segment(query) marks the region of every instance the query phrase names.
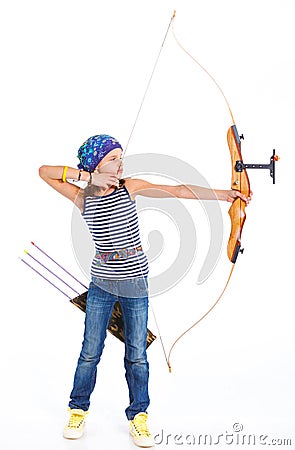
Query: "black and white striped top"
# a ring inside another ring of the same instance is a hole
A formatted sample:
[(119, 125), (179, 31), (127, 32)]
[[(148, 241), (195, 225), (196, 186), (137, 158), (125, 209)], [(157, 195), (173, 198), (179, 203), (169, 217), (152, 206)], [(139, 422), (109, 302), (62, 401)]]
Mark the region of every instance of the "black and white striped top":
[[(125, 186), (115, 190), (110, 194), (105, 196), (90, 196), (85, 198), (84, 203), (84, 208), (82, 215), (87, 224), (95, 245), (96, 253), (101, 252), (110, 252), (125, 248), (132, 249), (141, 246), (136, 202), (131, 200), (130, 196)], [(137, 251), (135, 255), (130, 256), (126, 259), (120, 259), (107, 261), (99, 265), (95, 256), (91, 266), (91, 276), (107, 279), (128, 279), (146, 276), (149, 270), (147, 258), (143, 251)]]

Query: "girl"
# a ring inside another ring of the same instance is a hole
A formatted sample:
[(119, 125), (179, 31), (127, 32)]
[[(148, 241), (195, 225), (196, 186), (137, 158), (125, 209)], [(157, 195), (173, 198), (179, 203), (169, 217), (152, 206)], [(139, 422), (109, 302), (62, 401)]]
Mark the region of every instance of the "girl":
[[(150, 447), (155, 444), (147, 424), (147, 411), (149, 404), (148, 384), (149, 368), (146, 352), (146, 346), (148, 311), (148, 262), (141, 245), (135, 199), (137, 195), (162, 198), (173, 197), (190, 199), (217, 200), (233, 202), (238, 196), (248, 204), (251, 198), (246, 198), (236, 190), (214, 190), (192, 185), (165, 185), (153, 184), (140, 179), (122, 179), (122, 148), (117, 140), (107, 135), (96, 135), (88, 139), (79, 149), (78, 156), (80, 163), (77, 169), (65, 166), (42, 166), (39, 170), (40, 177), (61, 194), (73, 202), (79, 209), (88, 226), (94, 242), (96, 253), (91, 266), (91, 280), (88, 293), (83, 344), (76, 370), (69, 404), (70, 418), (64, 429), (64, 438), (76, 439), (82, 436), (90, 403), (90, 397), (96, 382), (96, 373), (103, 349), (108, 325), (114, 304), (118, 300), (121, 304), (124, 320), (125, 354), (124, 358), (125, 374), (129, 392), (129, 404), (125, 411), (129, 424), (130, 432), (135, 444), (141, 447)], [(70, 180), (86, 181), (88, 185), (83, 189), (67, 181)]]

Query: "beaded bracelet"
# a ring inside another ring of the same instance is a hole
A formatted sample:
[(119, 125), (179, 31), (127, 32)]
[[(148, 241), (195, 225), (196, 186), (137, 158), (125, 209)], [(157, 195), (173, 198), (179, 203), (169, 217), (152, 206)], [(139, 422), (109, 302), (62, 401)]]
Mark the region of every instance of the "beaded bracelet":
[(83, 169), (81, 169), (80, 168), (79, 173), (77, 181), (80, 181), (82, 172), (83, 172)]
[(91, 185), (92, 181), (92, 174), (93, 173), (89, 172), (89, 178), (88, 185)]

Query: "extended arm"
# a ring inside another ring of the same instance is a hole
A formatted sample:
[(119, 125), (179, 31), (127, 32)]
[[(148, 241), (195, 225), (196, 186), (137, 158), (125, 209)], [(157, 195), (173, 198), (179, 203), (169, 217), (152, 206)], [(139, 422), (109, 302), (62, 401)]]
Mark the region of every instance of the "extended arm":
[(215, 190), (195, 185), (177, 185), (173, 186), (167, 185), (155, 184), (139, 179), (132, 179), (130, 185), (132, 190), (133, 196), (139, 195), (156, 198), (167, 198), (172, 197), (188, 199), (209, 200), (215, 200), (233, 202), (238, 197), (247, 203), (251, 200), (247, 198), (238, 191), (234, 190)]

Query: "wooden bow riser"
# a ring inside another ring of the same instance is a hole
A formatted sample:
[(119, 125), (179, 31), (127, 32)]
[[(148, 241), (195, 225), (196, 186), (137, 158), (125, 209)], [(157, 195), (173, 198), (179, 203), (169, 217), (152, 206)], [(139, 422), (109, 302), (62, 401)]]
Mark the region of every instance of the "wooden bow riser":
[[(250, 182), (246, 170), (239, 172), (236, 171), (235, 166), (237, 161), (242, 161), (241, 148), (241, 141), (235, 125), (234, 125), (229, 128), (227, 135), (227, 140), (230, 152), (232, 165), (232, 174), (231, 189), (239, 191), (248, 198), (250, 194)], [(231, 262), (235, 263), (239, 253), (241, 250), (241, 239), (242, 231), (246, 218), (245, 207), (246, 209), (246, 203), (239, 198), (236, 198), (232, 204), (228, 212), (231, 220), (231, 230), (227, 250), (228, 257)]]

